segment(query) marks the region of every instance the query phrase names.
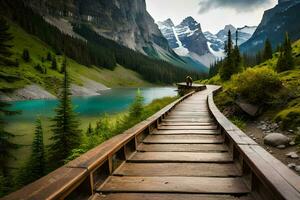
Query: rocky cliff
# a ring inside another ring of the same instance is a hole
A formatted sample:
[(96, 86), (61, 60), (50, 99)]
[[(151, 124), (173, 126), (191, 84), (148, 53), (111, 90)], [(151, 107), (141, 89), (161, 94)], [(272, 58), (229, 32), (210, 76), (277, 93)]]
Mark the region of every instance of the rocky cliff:
[(169, 46), (167, 41), (163, 36), (152, 18), (147, 11), (145, 0), (63, 0), (24, 0), (25, 3), (30, 6), (45, 17), (46, 20), (56, 26), (64, 32), (77, 37), (76, 33), (72, 32), (72, 26), (79, 23), (83, 23), (91, 25), (96, 32), (102, 36), (113, 40), (123, 45), (140, 52), (144, 53), (155, 50), (156, 48), (163, 49), (166, 53), (176, 57), (176, 56)]

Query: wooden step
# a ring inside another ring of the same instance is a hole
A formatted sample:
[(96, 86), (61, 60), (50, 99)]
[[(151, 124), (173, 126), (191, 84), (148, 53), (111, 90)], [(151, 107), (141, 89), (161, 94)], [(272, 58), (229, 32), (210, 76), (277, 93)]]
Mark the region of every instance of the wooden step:
[(250, 192), (246, 186), (241, 178), (228, 178), (194, 177), (125, 177), (111, 176), (105, 183), (96, 189), (97, 192), (164, 192), (189, 193), (212, 194), (246, 194)]
[(197, 163), (195, 162), (216, 163), (229, 163), (233, 161), (232, 156), (230, 156), (228, 152), (211, 152), (207, 153), (201, 152), (136, 152), (129, 158), (128, 162), (146, 162), (150, 163), (157, 162), (192, 162)]
[(214, 119), (213, 118), (209, 118), (203, 119), (204, 118), (196, 119), (189, 119), (185, 118), (179, 119), (170, 119), (166, 118), (161, 121), (166, 122), (194, 122), (198, 123), (209, 122), (214, 122)]
[(195, 152), (226, 152), (228, 151), (228, 147), (222, 144), (143, 144), (143, 143), (139, 145), (137, 149), (138, 151), (149, 152)]
[(160, 130), (215, 130), (219, 127), (215, 126), (165, 126), (161, 125), (157, 128)]
[(200, 144), (219, 144), (224, 142), (224, 140), (222, 136), (216, 135), (157, 135), (151, 134), (153, 135), (149, 135), (144, 139), (143, 143), (154, 144)]
[(162, 193), (111, 193), (109, 194), (95, 194), (92, 198), (91, 200), (253, 200), (251, 197), (247, 196), (238, 197), (227, 195), (211, 195), (191, 194), (182, 194)]
[(161, 123), (160, 124), (160, 125), (165, 126), (216, 126), (216, 124), (212, 122), (163, 122)]
[(235, 164), (225, 164), (195, 163), (125, 163), (119, 167), (113, 174), (117, 176), (182, 176), (189, 177), (187, 176), (198, 177), (234, 177), (241, 176), (241, 172), (236, 168)]
[(166, 135), (220, 135), (221, 131), (219, 130), (154, 130), (150, 133), (155, 135), (157, 134)]

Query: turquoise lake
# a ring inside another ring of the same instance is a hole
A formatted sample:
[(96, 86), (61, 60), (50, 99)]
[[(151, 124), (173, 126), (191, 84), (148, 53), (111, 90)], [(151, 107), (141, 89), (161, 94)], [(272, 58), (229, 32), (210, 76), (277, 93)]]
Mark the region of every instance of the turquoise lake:
[[(29, 100), (27, 101), (18, 101), (12, 102), (12, 105), (10, 109), (23, 111), (20, 115), (12, 116), (5, 119), (8, 121), (7, 130), (19, 136), (14, 138), (14, 142), (23, 145), (21, 148), (12, 151), (13, 155), (18, 159), (11, 159), (9, 162), (11, 166), (16, 167), (21, 166), (26, 160), (30, 154), (30, 146), (32, 142), (35, 125), (35, 121), (38, 116), (41, 118), (44, 130), (44, 141), (47, 146), (51, 134), (50, 130), (50, 118), (54, 116), (54, 110), (58, 104), (58, 100)], [(114, 89), (102, 91), (100, 96), (80, 97), (73, 97), (72, 100), (75, 110), (78, 114), (80, 122), (80, 127), (84, 132), (90, 123), (94, 126), (97, 120), (104, 114), (115, 114), (127, 110), (129, 106), (133, 101), (138, 89), (136, 88), (120, 88), (118, 89)], [(149, 87), (147, 88), (140, 88), (142, 94), (144, 98), (144, 103), (147, 104), (156, 99), (169, 96), (176, 96), (177, 92), (175, 87)]]
[[(79, 115), (79, 117), (95, 117), (103, 115), (104, 113), (111, 114), (117, 113), (126, 110), (133, 100), (135, 96), (138, 89), (136, 88), (120, 88), (118, 89), (112, 89), (100, 92), (102, 94), (98, 96), (84, 97), (73, 97), (72, 100), (75, 110)], [(22, 111), (21, 115), (10, 117), (7, 119), (11, 122), (16, 121), (20, 122), (21, 121), (25, 122), (26, 121), (31, 122), (35, 120), (37, 116), (43, 117), (52, 117), (54, 114), (54, 110), (58, 103), (58, 100), (30, 100), (26, 101), (16, 101), (12, 103), (11, 110), (18, 110)], [(176, 87), (150, 87), (148, 88), (141, 88), (141, 93), (144, 98), (144, 103), (147, 104), (151, 102), (152, 100), (168, 96), (177, 96)]]

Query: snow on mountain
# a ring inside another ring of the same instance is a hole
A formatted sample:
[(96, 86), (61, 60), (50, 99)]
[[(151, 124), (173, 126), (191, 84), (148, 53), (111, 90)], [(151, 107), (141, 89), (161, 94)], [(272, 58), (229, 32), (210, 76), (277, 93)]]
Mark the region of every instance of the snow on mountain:
[(201, 63), (207, 67), (216, 59), (211, 53), (207, 44), (207, 40), (202, 32), (201, 25), (191, 17), (188, 17), (182, 21), (179, 25), (175, 26), (172, 20), (168, 19), (162, 22), (158, 22), (159, 28), (164, 36), (168, 41), (170, 47), (179, 55), (184, 57), (188, 57), (192, 59), (197, 62)]
[(226, 25), (225, 27), (216, 34), (215, 35), (209, 32), (205, 32), (204, 34), (208, 41), (207, 43), (210, 51), (213, 54), (218, 58), (223, 58), (225, 55), (224, 50), (225, 42), (227, 41), (228, 37), (228, 32), (230, 29), (232, 37), (232, 40), (235, 44), (236, 40), (236, 32), (238, 29), (238, 40), (237, 42), (239, 46), (249, 40), (254, 33), (257, 27), (255, 26), (245, 26), (241, 28), (235, 28), (234, 26), (230, 25)]

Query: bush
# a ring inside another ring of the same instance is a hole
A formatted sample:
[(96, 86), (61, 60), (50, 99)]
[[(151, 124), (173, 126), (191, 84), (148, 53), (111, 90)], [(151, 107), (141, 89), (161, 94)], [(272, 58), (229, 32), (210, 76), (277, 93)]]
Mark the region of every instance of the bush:
[(288, 129), (292, 129), (296, 130), (299, 126), (300, 128), (300, 107), (291, 107), (293, 108), (288, 108), (284, 110), (277, 114), (276, 118), (275, 116), (275, 121), (278, 122), (282, 121), (281, 122), (281, 126), (282, 128), (287, 130)]
[(274, 94), (278, 93), (278, 90), (282, 88), (282, 83), (279, 78), (278, 74), (271, 69), (267, 67), (262, 67), (260, 68), (249, 68), (243, 72), (232, 77), (232, 91), (238, 96), (243, 98), (251, 103), (259, 104), (264, 103), (270, 103), (274, 98)]

